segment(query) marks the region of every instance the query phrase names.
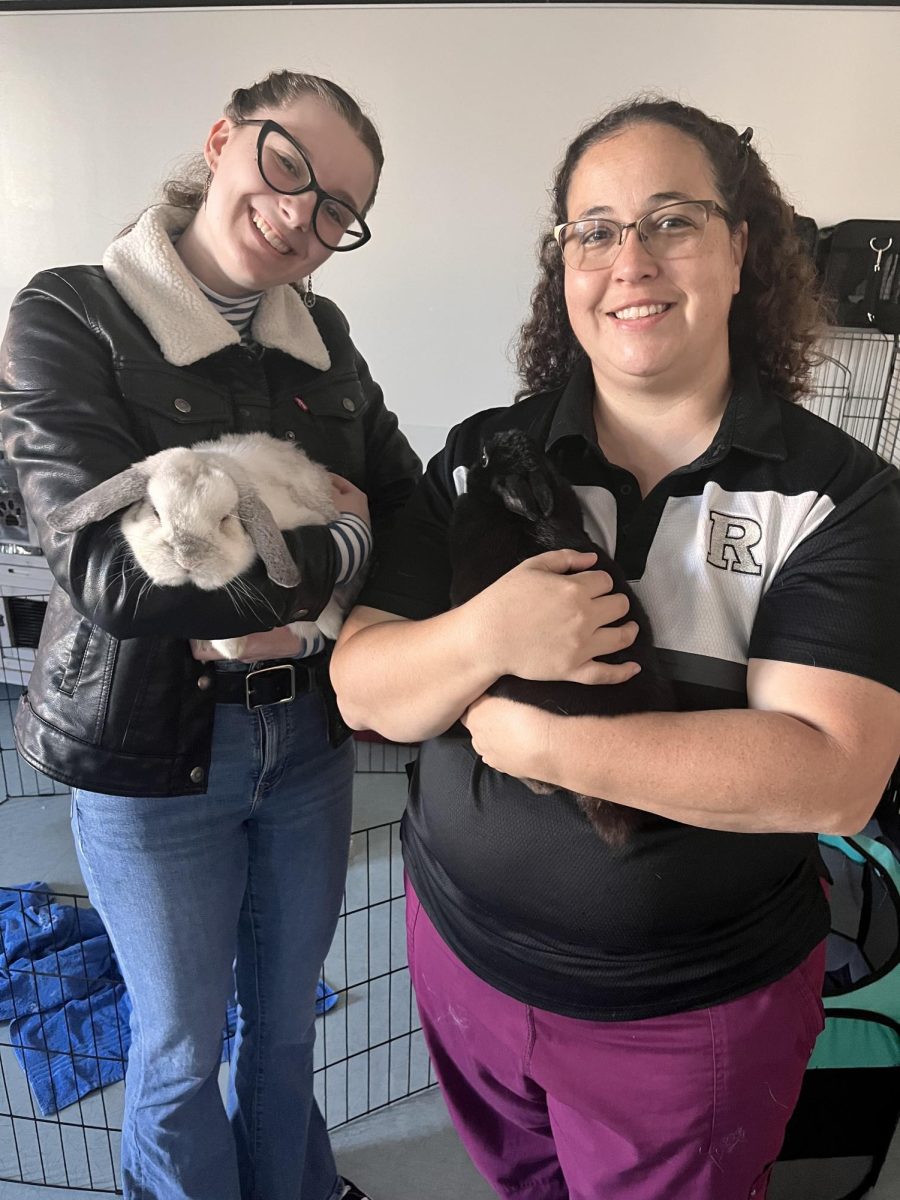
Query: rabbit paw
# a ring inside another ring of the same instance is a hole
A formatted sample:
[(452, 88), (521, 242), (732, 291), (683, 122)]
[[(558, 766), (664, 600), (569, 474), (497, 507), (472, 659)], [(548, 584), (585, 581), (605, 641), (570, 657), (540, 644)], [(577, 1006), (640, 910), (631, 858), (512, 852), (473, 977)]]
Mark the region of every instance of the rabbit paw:
[(328, 603), (319, 615), (315, 623), (324, 636), (332, 640), (336, 640), (340, 632), (346, 614), (342, 606), (333, 595)]

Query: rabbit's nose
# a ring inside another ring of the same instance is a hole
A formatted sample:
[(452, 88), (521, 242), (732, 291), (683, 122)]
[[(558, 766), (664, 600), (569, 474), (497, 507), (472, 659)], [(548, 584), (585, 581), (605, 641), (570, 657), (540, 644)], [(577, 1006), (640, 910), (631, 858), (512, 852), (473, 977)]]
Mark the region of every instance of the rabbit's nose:
[(188, 535), (181, 535), (173, 539), (171, 544), (172, 554), (176, 564), (186, 570), (196, 567), (202, 558), (206, 543), (202, 539)]

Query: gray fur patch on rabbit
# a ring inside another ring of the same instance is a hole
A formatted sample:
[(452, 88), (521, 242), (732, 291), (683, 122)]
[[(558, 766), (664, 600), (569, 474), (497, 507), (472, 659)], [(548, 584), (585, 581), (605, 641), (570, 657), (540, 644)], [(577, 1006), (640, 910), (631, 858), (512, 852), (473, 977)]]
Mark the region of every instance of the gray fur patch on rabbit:
[[(177, 586), (189, 583), (207, 591), (231, 586), (259, 555), (273, 581), (285, 587), (295, 586), (300, 578), (280, 531), (310, 524), (326, 524), (338, 518), (327, 468), (311, 460), (301, 448), (263, 433), (225, 435), (187, 448), (173, 448), (156, 453), (52, 513), (48, 524), (61, 532), (72, 532), (123, 508), (120, 528), (139, 566), (156, 586)], [(318, 632), (335, 639), (361, 579), (337, 588), (316, 622), (293, 622), (289, 628), (310, 642)], [(228, 658), (240, 658), (244, 638), (211, 640), (213, 649)]]

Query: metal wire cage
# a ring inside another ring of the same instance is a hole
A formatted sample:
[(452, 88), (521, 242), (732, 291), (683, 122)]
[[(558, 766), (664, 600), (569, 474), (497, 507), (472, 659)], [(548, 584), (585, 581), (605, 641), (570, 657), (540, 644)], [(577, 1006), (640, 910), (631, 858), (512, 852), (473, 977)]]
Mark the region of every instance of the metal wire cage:
[(900, 364), (898, 360), (898, 336), (868, 330), (835, 328), (820, 342), (821, 358), (813, 374), (808, 394), (802, 401), (804, 406), (839, 427), (895, 465), (900, 466)]
[[(108, 937), (95, 931), (96, 916), (84, 894), (5, 885), (0, 881), (0, 1128), (0, 1181), (112, 1194), (120, 1191), (119, 1163), (128, 1037), (128, 1005)], [(405, 911), (398, 821), (385, 821), (353, 832), (347, 880), (335, 937), (321, 974), (329, 1008), (318, 1016), (314, 1066), (316, 1097), (330, 1129), (432, 1086), (434, 1078), (420, 1028), (406, 964)], [(12, 725), (21, 686), (31, 669), (32, 648), (15, 646), (7, 623), (1, 664), (14, 683), (0, 684), (0, 764), (3, 787), (0, 804), (14, 798), (37, 803), (68, 794), (69, 789), (30, 768), (16, 753)], [(356, 744), (357, 775), (398, 776), (397, 788), (416, 747), (360, 739)], [(224, 1090), (233, 1038), (225, 1023), (220, 1082)], [(41, 605), (45, 596), (14, 596)]]
[[(0, 1180), (103, 1193), (120, 1191), (119, 1163), (128, 1031), (124, 989), (106, 933), (95, 934), (95, 916), (85, 895), (6, 889), (0, 895), (17, 928), (15, 945), (0, 937), (5, 983), (0, 1008), (0, 1136)], [(315, 1056), (315, 1094), (330, 1129), (430, 1087), (435, 1082), (417, 1016), (406, 963), (403, 883), (397, 820), (356, 832), (337, 932), (322, 972), (330, 1009), (318, 1016)], [(226, 1024), (223, 1034), (223, 1059), (229, 1059), (233, 1037)]]

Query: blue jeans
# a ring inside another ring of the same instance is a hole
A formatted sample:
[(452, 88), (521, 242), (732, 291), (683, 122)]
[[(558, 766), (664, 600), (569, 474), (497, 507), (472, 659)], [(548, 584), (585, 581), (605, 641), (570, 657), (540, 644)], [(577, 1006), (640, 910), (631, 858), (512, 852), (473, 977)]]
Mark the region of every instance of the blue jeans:
[[(79, 859), (92, 901), (106, 923), (133, 1005), (122, 1141), (123, 1188), (126, 1200), (332, 1200), (341, 1189), (324, 1121), (313, 1096), (313, 1053), (316, 979), (334, 933), (345, 877), (350, 834), (353, 751), (349, 743), (335, 751), (328, 745), (322, 699), (313, 692), (288, 704), (249, 711), (239, 704), (217, 706), (208, 794), (163, 798), (116, 797), (75, 790), (71, 813)], [(227, 1105), (222, 1104), (218, 1082), (224, 1012), (236, 983), (238, 1018)]]

